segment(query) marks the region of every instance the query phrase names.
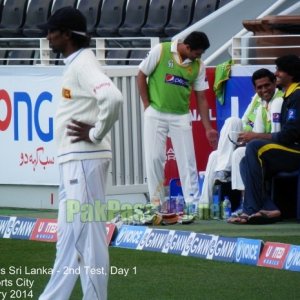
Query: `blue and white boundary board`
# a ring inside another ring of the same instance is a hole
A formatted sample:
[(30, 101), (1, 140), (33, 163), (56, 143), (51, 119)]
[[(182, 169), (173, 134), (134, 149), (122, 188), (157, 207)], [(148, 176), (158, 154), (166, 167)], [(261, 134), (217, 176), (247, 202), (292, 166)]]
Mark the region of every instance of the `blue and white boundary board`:
[(168, 254), (175, 254), (183, 256), (190, 256), (204, 259), (228, 262), (242, 264), (267, 267), (299, 272), (300, 270), (300, 246), (294, 245), (271, 242), (267, 242), (257, 239), (252, 239), (237, 237), (229, 237), (186, 231), (163, 229), (142, 226), (122, 225), (118, 231), (118, 233), (111, 246), (113, 247), (156, 252)]
[[(261, 240), (236, 237), (229, 237), (186, 231), (162, 229), (152, 227), (140, 226), (122, 225), (119, 229), (111, 244), (112, 247), (132, 249), (132, 250), (149, 251), (157, 252), (167, 254), (175, 254), (183, 256), (190, 256), (204, 259), (220, 261), (257, 266), (269, 267), (279, 269), (300, 272), (300, 246), (273, 242), (267, 242), (265, 243)], [(23, 217), (9, 216), (0, 216), (0, 238), (9, 239), (15, 239), (56, 242), (57, 225), (55, 219), (39, 219)], [(110, 243), (111, 239), (116, 228), (113, 224), (107, 224), (108, 243)]]
[(238, 117), (242, 117), (243, 114), (252, 98), (255, 93), (255, 90), (251, 79), (253, 72), (261, 68), (266, 68), (273, 72), (275, 71), (275, 65), (257, 65), (253, 66), (232, 66), (231, 71), (230, 78), (226, 81), (225, 86), (224, 103), (225, 104), (221, 105), (218, 100), (216, 105), (217, 115), (217, 127), (219, 131), (227, 118), (233, 116)]

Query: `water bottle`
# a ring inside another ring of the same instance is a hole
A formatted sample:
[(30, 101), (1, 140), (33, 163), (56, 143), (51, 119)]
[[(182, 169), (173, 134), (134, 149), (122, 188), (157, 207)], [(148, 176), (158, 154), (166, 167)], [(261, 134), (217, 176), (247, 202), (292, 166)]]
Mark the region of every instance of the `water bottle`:
[(231, 213), (231, 203), (228, 197), (229, 196), (225, 196), (222, 204), (222, 219), (227, 220), (229, 217), (230, 219)]
[(205, 172), (201, 171), (200, 173), (199, 171), (198, 179), (199, 189), (200, 195), (202, 194), (202, 190), (204, 181)]
[(189, 194), (188, 202), (185, 203), (185, 208), (184, 212), (189, 215), (194, 214), (195, 214), (197, 210), (197, 206), (195, 202), (194, 204), (194, 194), (192, 193)]
[(209, 204), (204, 204), (203, 207), (203, 220), (209, 220), (210, 218), (210, 211)]
[(211, 208), (211, 215), (213, 219), (220, 219), (220, 205), (219, 190), (219, 186), (216, 185), (214, 188), (213, 195), (213, 202)]
[(197, 210), (197, 213), (198, 219), (203, 220), (209, 220), (210, 216), (210, 211), (209, 204), (203, 203), (199, 203)]
[(184, 210), (185, 203), (184, 198), (182, 195), (178, 194), (177, 198), (176, 199), (176, 203), (175, 201), (176, 205), (175, 208), (175, 212), (180, 213), (182, 213)]
[(204, 218), (204, 205), (203, 203), (199, 203), (197, 210), (198, 215), (198, 219), (201, 220), (205, 219)]

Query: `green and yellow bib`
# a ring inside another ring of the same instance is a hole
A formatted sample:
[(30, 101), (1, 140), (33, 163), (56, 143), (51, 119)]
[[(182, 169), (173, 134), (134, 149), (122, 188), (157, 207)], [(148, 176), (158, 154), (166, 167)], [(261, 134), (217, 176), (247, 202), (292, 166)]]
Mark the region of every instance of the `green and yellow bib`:
[(198, 75), (200, 66), (200, 60), (196, 59), (186, 66), (183, 66), (177, 63), (171, 51), (171, 42), (162, 43), (161, 57), (153, 73), (149, 77), (148, 85), (150, 98), (150, 105), (157, 110), (162, 112), (178, 114), (185, 114), (189, 112), (189, 108), (190, 96), (193, 84)]

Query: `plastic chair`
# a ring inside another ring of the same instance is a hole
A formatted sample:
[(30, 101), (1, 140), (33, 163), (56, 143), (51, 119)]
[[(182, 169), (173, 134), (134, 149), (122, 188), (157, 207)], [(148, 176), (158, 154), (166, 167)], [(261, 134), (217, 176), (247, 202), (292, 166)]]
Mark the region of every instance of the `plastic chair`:
[(218, 9), (223, 6), (231, 2), (233, 0), (218, 0), (217, 3), (216, 9)]
[[(300, 170), (295, 170), (297, 171), (289, 172), (280, 172), (274, 176), (273, 176), (272, 180), (271, 189), (271, 195), (272, 199), (275, 199), (276, 191), (276, 187), (278, 187), (278, 183), (277, 185), (276, 183), (278, 179), (286, 179), (295, 178), (297, 181), (296, 201), (296, 216), (297, 222), (300, 222)], [(289, 187), (290, 189), (290, 184)]]
[[(7, 57), (7, 65), (32, 65), (35, 51), (33, 50), (29, 50), (23, 49), (25, 50), (12, 50), (8, 52)], [(13, 60), (8, 60), (10, 59), (15, 59)], [(24, 59), (25, 58), (27, 59)]]
[(96, 25), (98, 24), (100, 17), (102, 4), (102, 0), (80, 0), (80, 1), (77, 8), (81, 11), (86, 18), (87, 20), (87, 31), (91, 36), (95, 35)]
[(149, 51), (150, 50), (132, 50), (130, 54), (130, 59), (135, 59), (133, 60), (129, 60), (129, 65), (139, 65), (141, 62), (147, 55)]
[(141, 33), (141, 29), (144, 24), (145, 24), (147, 16), (149, 4), (149, 0), (128, 0), (125, 18), (123, 25), (120, 26), (119, 30), (119, 34), (122, 36), (139, 36)]
[(166, 206), (168, 213), (182, 213), (184, 209), (185, 204), (182, 191), (180, 179), (178, 178), (174, 178), (170, 180), (169, 185), (170, 192), (169, 193), (169, 198), (166, 202)]
[(141, 30), (143, 35), (146, 36), (165, 37), (166, 35), (164, 29), (169, 20), (171, 9), (172, 0), (152, 0), (150, 3), (149, 7), (148, 16), (145, 24), (142, 28)]
[(45, 34), (43, 30), (37, 27), (38, 25), (46, 23), (51, 11), (52, 1), (54, 0), (32, 0), (29, 4), (23, 29), (23, 35), (27, 37), (41, 37), (45, 36)]
[(52, 14), (57, 10), (63, 7), (70, 6), (75, 7), (77, 0), (53, 0), (55, 1), (52, 6), (51, 13)]
[(194, 10), (194, 6), (195, 0), (173, 0), (173, 4), (172, 7), (169, 21), (164, 31), (165, 31), (166, 35), (170, 37), (173, 36), (187, 27), (188, 27), (192, 20), (192, 18)]
[[(170, 198), (171, 196), (175, 196), (179, 195), (182, 196), (183, 194), (183, 193), (180, 180), (179, 178), (172, 178), (169, 183), (170, 194)], [(198, 177), (199, 190), (202, 191), (202, 187), (204, 179), (204, 176), (202, 175)], [(220, 192), (220, 189), (219, 190)]]
[(183, 196), (183, 193), (180, 180), (179, 178), (174, 178), (170, 180), (169, 184), (170, 192), (169, 191), (170, 198), (178, 196), (178, 195)]
[(119, 36), (119, 28), (122, 24), (124, 20), (125, 14), (126, 4), (126, 0), (104, 0), (101, 11), (101, 15), (100, 20), (96, 28), (96, 35), (99, 36), (104, 37)]
[(22, 27), (24, 23), (27, 5), (28, 0), (10, 0), (5, 2), (2, 11), (2, 15), (0, 27), (0, 36), (3, 37), (15, 37), (22, 36)]
[(196, 0), (194, 9), (194, 13), (193, 18), (191, 24), (193, 24), (204, 18), (216, 10), (217, 0)]
[(106, 64), (109, 65), (127, 65), (128, 63), (129, 62), (125, 59), (128, 59), (129, 55), (129, 50), (123, 50), (119, 49), (121, 50), (111, 50), (107, 52), (106, 59)]

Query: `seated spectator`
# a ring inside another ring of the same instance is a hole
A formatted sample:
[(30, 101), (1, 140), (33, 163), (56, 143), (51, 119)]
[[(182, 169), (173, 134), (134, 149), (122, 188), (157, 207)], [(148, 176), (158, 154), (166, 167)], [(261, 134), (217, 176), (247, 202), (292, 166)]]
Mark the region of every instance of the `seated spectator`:
[(229, 223), (244, 224), (263, 224), (275, 222), (281, 220), (281, 213), (271, 197), (271, 192), (268, 188), (272, 176), (281, 171), (290, 172), (300, 169), (300, 60), (298, 56), (294, 55), (288, 55), (277, 58), (275, 62), (277, 69), (275, 73), (277, 83), (284, 91), (283, 101), (280, 120), (282, 129), (278, 132), (268, 133), (253, 133), (251, 140), (245, 133), (239, 136), (240, 140), (247, 143), (245, 155), (240, 164), (242, 178), (245, 185), (245, 190), (243, 208), (243, 213), (239, 216), (227, 219)]
[(265, 133), (275, 132), (280, 130), (280, 124), (279, 119), (282, 103), (282, 92), (276, 88), (276, 77), (272, 72), (266, 69), (259, 69), (253, 73), (252, 80), (256, 93), (253, 97), (242, 118), (231, 117), (226, 120), (221, 130), (217, 150), (211, 152), (206, 169), (200, 202), (203, 203), (212, 203), (213, 190), (214, 184), (231, 181), (232, 183), (232, 189), (244, 190), (244, 186), (239, 171), (239, 163), (245, 153), (245, 147), (239, 144), (238, 137), (241, 132), (245, 132), (249, 140), (251, 139), (251, 131)]

